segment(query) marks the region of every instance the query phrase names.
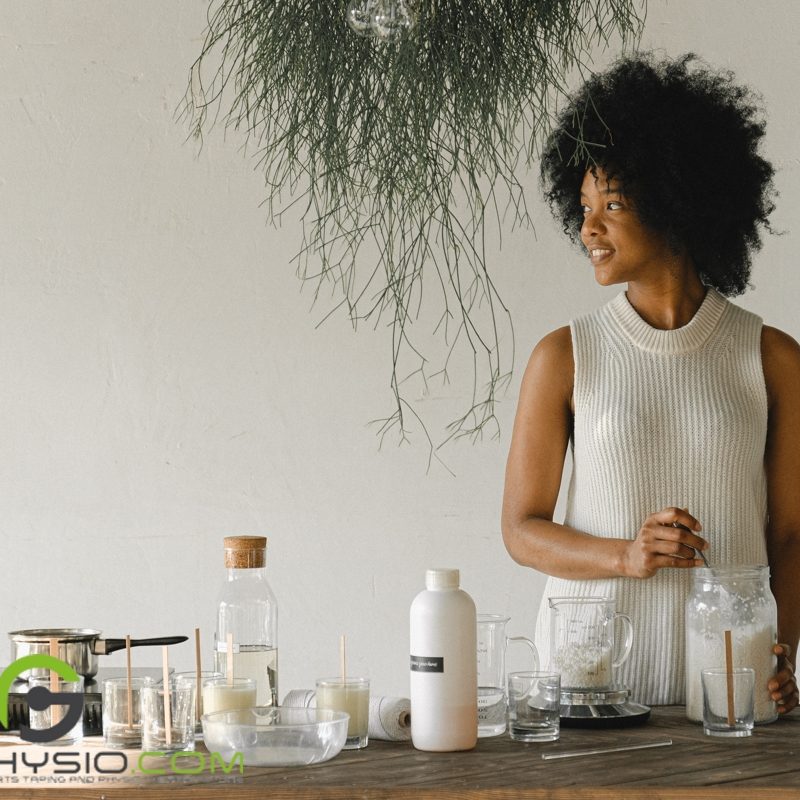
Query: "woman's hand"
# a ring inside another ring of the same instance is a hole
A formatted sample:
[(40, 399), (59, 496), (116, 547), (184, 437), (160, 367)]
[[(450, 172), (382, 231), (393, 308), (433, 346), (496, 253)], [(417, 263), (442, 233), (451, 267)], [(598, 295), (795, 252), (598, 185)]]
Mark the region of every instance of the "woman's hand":
[(798, 705), (798, 688), (793, 665), (790, 660), (791, 650), (790, 645), (778, 643), (773, 647), (773, 651), (778, 657), (777, 671), (775, 676), (769, 681), (768, 685), (772, 698), (777, 704), (778, 714), (783, 715), (788, 713)]
[(697, 557), (696, 551), (707, 549), (708, 543), (692, 531), (701, 531), (702, 526), (687, 510), (674, 507), (668, 507), (647, 517), (634, 540), (629, 543), (625, 552), (623, 572), (629, 577), (644, 578), (652, 577), (659, 569), (667, 567), (676, 568), (690, 568), (703, 565), (702, 559)]

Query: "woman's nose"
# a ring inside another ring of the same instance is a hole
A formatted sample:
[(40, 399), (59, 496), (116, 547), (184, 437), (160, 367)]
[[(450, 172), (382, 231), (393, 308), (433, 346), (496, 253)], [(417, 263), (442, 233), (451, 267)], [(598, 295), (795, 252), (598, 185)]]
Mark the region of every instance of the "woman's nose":
[(605, 230), (605, 227), (603, 223), (601, 213), (593, 211), (586, 211), (584, 217), (580, 231), (582, 240), (586, 242), (594, 235), (602, 234)]

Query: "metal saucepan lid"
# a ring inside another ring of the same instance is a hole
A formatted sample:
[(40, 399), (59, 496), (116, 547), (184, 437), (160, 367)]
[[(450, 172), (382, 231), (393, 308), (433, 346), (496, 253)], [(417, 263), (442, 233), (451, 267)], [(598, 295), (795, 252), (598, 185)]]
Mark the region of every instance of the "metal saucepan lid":
[(75, 642), (90, 641), (97, 638), (101, 635), (101, 631), (96, 629), (82, 628), (52, 628), (50, 629), (28, 629), (12, 631), (7, 634), (12, 641), (35, 643), (46, 643), (52, 639), (56, 639), (60, 642)]
[[(101, 631), (96, 629), (80, 628), (53, 628), (51, 629), (26, 629), (9, 632), (9, 637), (13, 642), (20, 643), (47, 644), (49, 640), (55, 639), (61, 644), (75, 644), (86, 643), (93, 654), (108, 654), (126, 647), (126, 642), (124, 638), (106, 639), (100, 639)], [(187, 641), (188, 636), (163, 637), (131, 640), (131, 646), (149, 646), (178, 644)]]

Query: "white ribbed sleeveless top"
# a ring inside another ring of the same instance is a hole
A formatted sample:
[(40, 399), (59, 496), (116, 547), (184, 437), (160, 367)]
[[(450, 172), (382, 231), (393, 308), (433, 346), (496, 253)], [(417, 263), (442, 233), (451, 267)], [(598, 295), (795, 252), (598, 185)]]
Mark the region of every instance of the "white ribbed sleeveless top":
[[(711, 287), (691, 322), (676, 330), (654, 329), (639, 316), (623, 292), (595, 312), (575, 320), (570, 324), (574, 359), (574, 426), (571, 444), (573, 463), (564, 524), (603, 537), (634, 539), (646, 516), (668, 506), (686, 507), (704, 525), (701, 535), (709, 541), (708, 560), (713, 564), (767, 564), (765, 537), (767, 506), (764, 460), (768, 404), (761, 360), (761, 318), (730, 303)], [(577, 581), (549, 577), (537, 620), (536, 641), (545, 664), (549, 661), (549, 596), (607, 596), (615, 599), (617, 610), (630, 615), (635, 632), (630, 658), (616, 672), (617, 681), (632, 690), (633, 699), (649, 704), (668, 704), (684, 702), (684, 606), (691, 582), (691, 570), (666, 568), (647, 580), (622, 578)]]

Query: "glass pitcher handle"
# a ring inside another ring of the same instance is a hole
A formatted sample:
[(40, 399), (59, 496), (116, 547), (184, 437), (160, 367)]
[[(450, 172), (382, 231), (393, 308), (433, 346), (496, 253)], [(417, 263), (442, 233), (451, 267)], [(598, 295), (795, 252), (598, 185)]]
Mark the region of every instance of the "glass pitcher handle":
[(626, 661), (631, 651), (633, 640), (633, 629), (630, 617), (626, 614), (617, 611), (614, 615), (615, 621), (622, 622), (625, 628), (625, 639), (621, 656), (613, 662), (613, 668), (617, 668)]
[(533, 657), (533, 664), (532, 671), (539, 671), (539, 656), (538, 651), (533, 641), (526, 637), (522, 636), (515, 636), (513, 637), (506, 637), (506, 643), (507, 645), (512, 642), (521, 642), (526, 644), (531, 650)]

